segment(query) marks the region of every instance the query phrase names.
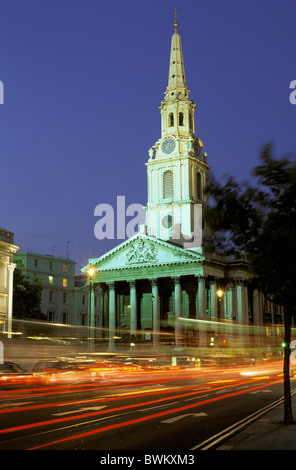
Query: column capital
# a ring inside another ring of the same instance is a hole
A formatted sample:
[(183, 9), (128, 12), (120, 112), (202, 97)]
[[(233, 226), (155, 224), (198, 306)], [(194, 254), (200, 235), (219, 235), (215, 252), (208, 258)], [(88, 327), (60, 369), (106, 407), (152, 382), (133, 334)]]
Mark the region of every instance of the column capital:
[(172, 278), (174, 282), (175, 285), (181, 284), (181, 276), (173, 276)]
[(158, 285), (158, 279), (156, 278), (152, 278), (150, 279), (149, 279), (152, 286), (153, 287)]
[(17, 266), (17, 264), (15, 263), (9, 263), (8, 266), (8, 270), (11, 272), (15, 271), (14, 270)]
[(107, 283), (106, 281), (107, 287), (108, 285), (109, 290), (115, 289), (115, 281), (108, 281)]
[(129, 280), (127, 281), (130, 287), (131, 288), (135, 288), (136, 286), (136, 280)]
[(247, 284), (247, 283), (246, 279), (242, 278), (237, 278), (239, 279), (234, 279), (233, 281), (233, 285), (234, 287), (238, 286), (242, 286)]

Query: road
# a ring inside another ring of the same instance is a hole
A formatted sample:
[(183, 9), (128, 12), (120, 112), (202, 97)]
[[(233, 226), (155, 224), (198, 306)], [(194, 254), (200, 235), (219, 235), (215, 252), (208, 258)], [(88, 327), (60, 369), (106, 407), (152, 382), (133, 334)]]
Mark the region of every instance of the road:
[[(13, 386), (0, 390), (0, 450), (74, 450), (128, 451), (137, 450), (187, 452), (202, 449), (214, 449), (244, 425), (250, 422), (283, 397), (282, 364), (276, 361), (255, 366), (241, 367), (206, 367), (202, 368), (132, 371), (120, 371), (104, 374), (98, 378), (80, 381), (46, 383), (42, 385)], [(292, 388), (295, 388), (295, 379), (292, 377)]]

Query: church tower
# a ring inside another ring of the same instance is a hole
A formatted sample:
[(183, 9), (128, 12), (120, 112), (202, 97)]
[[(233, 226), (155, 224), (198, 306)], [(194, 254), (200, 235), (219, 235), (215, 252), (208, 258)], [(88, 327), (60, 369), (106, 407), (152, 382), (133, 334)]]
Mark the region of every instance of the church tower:
[(170, 241), (185, 248), (192, 249), (198, 249), (202, 242), (202, 209), (208, 206), (208, 198), (205, 191), (210, 167), (207, 162), (207, 155), (203, 150), (204, 145), (201, 140), (195, 133), (195, 110), (196, 106), (193, 101), (189, 99), (189, 91), (186, 84), (181, 39), (177, 30), (176, 13), (175, 15), (175, 31), (172, 37), (171, 44), (168, 84), (165, 95), (160, 107), (161, 115), (161, 137), (149, 151), (149, 159), (147, 163), (148, 200), (146, 208), (146, 226), (147, 234), (166, 241)]

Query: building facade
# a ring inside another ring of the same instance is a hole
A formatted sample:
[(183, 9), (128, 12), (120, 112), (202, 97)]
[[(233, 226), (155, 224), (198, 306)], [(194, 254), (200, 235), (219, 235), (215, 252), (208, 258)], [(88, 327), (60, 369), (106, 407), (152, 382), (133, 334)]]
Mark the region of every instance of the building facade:
[(186, 82), (181, 42), (176, 23), (171, 43), (168, 84), (160, 107), (161, 117), (160, 139), (150, 148), (147, 164), (147, 192), (146, 223), (138, 234), (127, 240), (99, 258), (90, 259), (82, 271), (87, 274), (91, 268), (95, 271), (90, 277), (92, 284), (100, 287), (102, 294), (102, 312), (100, 323), (107, 331), (110, 351), (122, 342), (149, 343), (156, 348), (162, 346), (207, 348), (216, 346), (237, 348), (241, 345), (258, 347), (265, 338), (265, 299), (252, 283), (247, 258), (233, 259), (205, 252), (203, 242), (209, 233), (202, 217), (209, 203), (205, 190), (210, 169), (204, 145), (196, 130), (195, 119), (196, 106), (190, 98)]
[(20, 248), (14, 244), (14, 233), (1, 228), (0, 229), (0, 325), (2, 325), (1, 329), (7, 332), (9, 338), (11, 337), (12, 329), (12, 313), (13, 291), (13, 275), (15, 267), (14, 258), (15, 254)]
[[(86, 283), (86, 276), (75, 276), (75, 261), (65, 257), (57, 257), (30, 252), (19, 251), (18, 256), (23, 260), (26, 274), (31, 280), (38, 279), (43, 288), (42, 293), (41, 310), (49, 322), (71, 325), (88, 325), (89, 307), (89, 287)], [(100, 306), (99, 294), (97, 293), (94, 300), (95, 306), (96, 318), (99, 318)]]

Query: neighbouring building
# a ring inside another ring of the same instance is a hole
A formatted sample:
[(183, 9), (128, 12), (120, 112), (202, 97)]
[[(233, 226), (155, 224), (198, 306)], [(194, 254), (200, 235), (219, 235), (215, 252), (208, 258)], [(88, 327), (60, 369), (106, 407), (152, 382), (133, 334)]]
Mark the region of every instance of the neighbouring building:
[(13, 296), (13, 275), (15, 267), (14, 258), (15, 254), (20, 248), (14, 244), (14, 233), (10, 231), (0, 228), (0, 324), (2, 325), (1, 330), (7, 331), (8, 337), (11, 337), (12, 308)]
[[(43, 288), (42, 293), (41, 312), (46, 315), (48, 322), (77, 325), (88, 325), (89, 303), (89, 287), (86, 283), (86, 276), (75, 276), (75, 261), (65, 257), (57, 257), (31, 252), (23, 251), (19, 251), (18, 256), (23, 260), (26, 274), (31, 280), (38, 278)], [(95, 297), (95, 305), (96, 317), (99, 318), (100, 301), (98, 293)]]

